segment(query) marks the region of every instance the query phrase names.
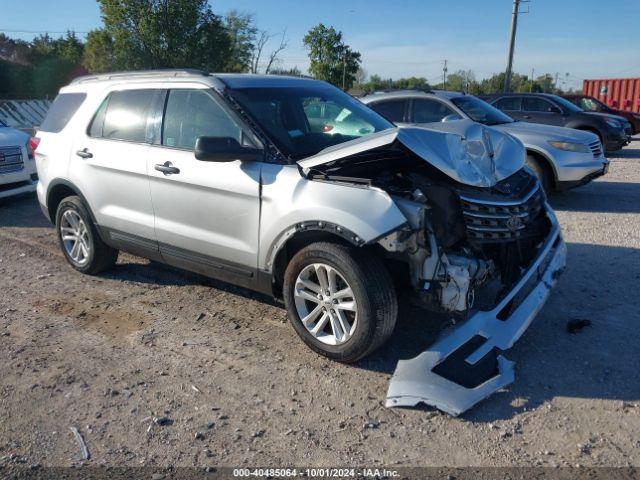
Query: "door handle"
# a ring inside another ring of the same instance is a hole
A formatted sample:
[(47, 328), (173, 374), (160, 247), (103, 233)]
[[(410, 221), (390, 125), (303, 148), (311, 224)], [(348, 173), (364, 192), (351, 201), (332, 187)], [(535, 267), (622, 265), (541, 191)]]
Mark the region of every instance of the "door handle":
[(93, 158), (93, 154), (89, 152), (88, 148), (83, 148), (85, 149), (79, 150), (76, 153), (76, 155), (84, 159), (86, 159)]
[(176, 167), (173, 166), (171, 162), (166, 162), (163, 164), (156, 164), (154, 168), (158, 171), (162, 172), (165, 175), (179, 174), (180, 173), (180, 169)]
[(531, 116), (529, 115), (524, 115), (523, 118), (526, 119), (531, 119)]

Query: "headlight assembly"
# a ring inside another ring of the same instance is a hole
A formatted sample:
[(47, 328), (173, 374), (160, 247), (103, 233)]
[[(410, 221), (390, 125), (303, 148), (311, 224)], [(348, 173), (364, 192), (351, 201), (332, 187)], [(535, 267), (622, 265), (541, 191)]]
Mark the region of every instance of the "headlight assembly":
[(555, 141), (549, 141), (548, 143), (555, 148), (561, 150), (574, 152), (585, 153), (589, 153), (591, 152), (590, 148), (586, 145), (578, 143), (567, 142)]

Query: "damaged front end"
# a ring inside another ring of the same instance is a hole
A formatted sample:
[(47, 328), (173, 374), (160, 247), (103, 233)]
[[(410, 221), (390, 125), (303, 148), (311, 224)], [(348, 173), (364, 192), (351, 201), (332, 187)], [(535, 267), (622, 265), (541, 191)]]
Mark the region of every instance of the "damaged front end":
[(413, 406), (423, 403), (434, 406), (452, 415), (458, 415), (514, 380), (513, 364), (500, 355), (521, 336), (545, 302), (565, 264), (565, 248), (558, 223), (535, 176), (524, 169), (524, 147), (514, 138), (471, 122), (461, 121), (442, 125), (440, 131), (412, 128), (384, 132), (322, 152), (315, 157), (299, 162), (307, 178), (323, 181), (363, 184), (386, 191), (408, 220), (407, 225), (377, 240), (388, 260), (405, 265), (415, 300), (427, 310), (449, 315), (456, 323), (437, 342), (416, 358), (400, 361), (389, 385), (386, 406)]

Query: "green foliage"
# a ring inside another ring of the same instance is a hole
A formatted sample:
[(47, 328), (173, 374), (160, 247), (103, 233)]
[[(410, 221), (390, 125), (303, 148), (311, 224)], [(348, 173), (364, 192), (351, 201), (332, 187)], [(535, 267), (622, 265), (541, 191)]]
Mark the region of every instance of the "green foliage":
[(105, 29), (97, 29), (89, 32), (87, 36), (87, 41), (85, 47), (84, 57), (82, 63), (87, 70), (92, 73), (100, 73), (112, 71), (116, 69), (116, 56), (114, 50), (113, 38)]
[(226, 16), (224, 21), (225, 27), (230, 38), (228, 58), (225, 68), (226, 72), (234, 72), (243, 73), (247, 72), (251, 69), (252, 63), (253, 53), (256, 47), (256, 39), (258, 30), (254, 23), (254, 19), (253, 15), (232, 10)]
[(47, 35), (38, 36), (31, 42), (26, 42), (10, 39), (4, 35), (0, 35), (0, 56), (3, 60), (0, 72), (0, 96), (4, 98), (39, 98), (54, 96), (62, 85), (66, 84), (79, 73), (78, 68), (84, 50), (84, 46), (74, 33), (68, 31), (66, 35), (55, 39)]
[(422, 77), (412, 77), (396, 79), (397, 80), (389, 79), (383, 79), (379, 76), (374, 74), (370, 77), (368, 82), (363, 83), (360, 87), (364, 92), (368, 93), (385, 90), (404, 89), (429, 90), (430, 87), (426, 79)]
[(231, 40), (221, 18), (214, 13), (206, 0), (98, 0), (101, 9), (105, 30), (111, 37), (113, 43), (114, 67), (125, 70), (166, 68), (198, 68), (210, 71), (220, 71), (226, 67), (231, 46)]
[(304, 46), (308, 50), (311, 63), (309, 71), (315, 78), (329, 82), (346, 90), (350, 89), (354, 84), (361, 60), (361, 54), (353, 50), (343, 42), (342, 33), (337, 31), (332, 27), (327, 27), (321, 23), (309, 31), (303, 39)]

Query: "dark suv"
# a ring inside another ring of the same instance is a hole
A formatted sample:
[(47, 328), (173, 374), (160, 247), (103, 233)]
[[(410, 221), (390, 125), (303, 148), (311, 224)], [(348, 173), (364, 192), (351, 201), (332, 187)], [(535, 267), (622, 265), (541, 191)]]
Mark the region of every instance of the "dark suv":
[(631, 128), (629, 132), (630, 135), (634, 135), (640, 133), (640, 113), (636, 113), (629, 111), (612, 108), (596, 98), (584, 95), (565, 95), (562, 97), (573, 103), (587, 112), (595, 112), (616, 115), (625, 118), (630, 124)]
[(625, 130), (629, 128), (627, 120), (618, 116), (602, 113), (586, 112), (571, 102), (557, 95), (549, 94), (504, 93), (483, 97), (491, 104), (505, 112), (514, 119), (529, 122), (560, 126), (590, 131), (598, 135), (604, 147), (606, 152), (615, 152), (629, 143), (630, 138)]

